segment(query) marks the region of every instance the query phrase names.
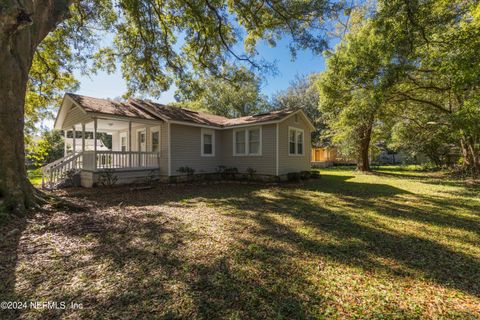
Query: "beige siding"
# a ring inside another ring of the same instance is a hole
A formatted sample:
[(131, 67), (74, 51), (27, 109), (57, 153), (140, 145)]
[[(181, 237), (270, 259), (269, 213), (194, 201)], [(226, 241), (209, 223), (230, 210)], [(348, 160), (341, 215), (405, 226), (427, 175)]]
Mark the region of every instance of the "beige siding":
[(241, 172), (246, 172), (247, 168), (251, 168), (255, 169), (257, 174), (275, 175), (276, 158), (276, 125), (274, 124), (260, 126), (262, 127), (262, 155), (258, 156), (233, 156), (233, 133), (234, 129), (222, 130), (222, 153), (221, 164), (230, 167), (236, 167)]
[(74, 125), (81, 123), (87, 123), (93, 121), (93, 119), (88, 115), (83, 112), (79, 107), (73, 106), (67, 113), (67, 114), (63, 123), (63, 129), (69, 129)]
[(168, 175), (168, 165), (169, 163), (168, 158), (168, 142), (169, 138), (168, 133), (168, 124), (164, 122), (161, 122), (160, 125), (160, 174), (163, 175)]
[[(305, 170), (310, 170), (311, 142), (311, 131), (307, 123), (302, 116), (298, 113), (298, 123), (294, 122), (295, 117), (291, 116), (282, 122), (278, 124), (279, 128), (279, 175), (285, 174), (291, 172), (297, 172)], [(298, 128), (304, 130), (304, 155), (300, 156), (293, 155), (289, 155), (288, 144), (288, 131), (289, 127)]]
[(201, 156), (201, 128), (197, 127), (175, 124), (171, 124), (171, 175), (180, 175), (177, 171), (180, 167), (184, 167), (186, 166), (195, 169), (195, 173), (204, 173), (215, 172), (215, 170), (220, 164), (220, 154), (222, 150), (221, 139), (222, 132), (219, 130), (214, 130), (215, 138), (215, 156)]

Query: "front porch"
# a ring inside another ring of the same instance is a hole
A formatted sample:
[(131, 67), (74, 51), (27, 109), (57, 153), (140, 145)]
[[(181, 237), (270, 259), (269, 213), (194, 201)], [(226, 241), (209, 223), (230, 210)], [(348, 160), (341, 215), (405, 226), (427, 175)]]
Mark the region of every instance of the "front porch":
[[(130, 183), (149, 178), (158, 178), (161, 174), (161, 141), (162, 123), (157, 120), (131, 118), (108, 115), (77, 114), (78, 109), (74, 106), (61, 121), (61, 126), (56, 128), (64, 131), (65, 135), (64, 157), (42, 168), (42, 188), (55, 188), (72, 175), (76, 174), (80, 175), (81, 185), (85, 187), (91, 187), (96, 184), (102, 173), (108, 172), (115, 175), (118, 179), (118, 183)], [(107, 140), (99, 143), (99, 139)]]

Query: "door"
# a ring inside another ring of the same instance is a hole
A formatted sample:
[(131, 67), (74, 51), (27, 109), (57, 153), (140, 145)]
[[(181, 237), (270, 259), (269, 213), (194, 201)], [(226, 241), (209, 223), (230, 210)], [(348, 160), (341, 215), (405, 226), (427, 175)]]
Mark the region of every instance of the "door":
[(140, 152), (146, 152), (146, 129), (142, 129), (137, 132), (137, 151), (139, 151), (138, 158), (138, 166), (145, 166), (145, 159), (146, 161), (145, 155)]

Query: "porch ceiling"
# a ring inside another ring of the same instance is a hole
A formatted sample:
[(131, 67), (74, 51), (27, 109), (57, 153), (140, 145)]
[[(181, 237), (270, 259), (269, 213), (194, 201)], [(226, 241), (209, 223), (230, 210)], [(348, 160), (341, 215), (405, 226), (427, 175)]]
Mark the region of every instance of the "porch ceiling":
[[(128, 130), (128, 121), (124, 121), (104, 119), (97, 119), (97, 132), (109, 132), (107, 133), (123, 130)], [(90, 132), (94, 131), (94, 125), (93, 121), (92, 121), (85, 124), (85, 130)], [(75, 125), (75, 129), (76, 131), (80, 131), (82, 130), (82, 126), (80, 123)], [(132, 126), (134, 126), (138, 123), (132, 121)]]

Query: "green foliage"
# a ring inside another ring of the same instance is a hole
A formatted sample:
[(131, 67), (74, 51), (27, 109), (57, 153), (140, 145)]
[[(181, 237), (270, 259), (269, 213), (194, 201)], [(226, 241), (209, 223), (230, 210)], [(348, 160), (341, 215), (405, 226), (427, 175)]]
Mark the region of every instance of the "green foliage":
[(255, 169), (249, 167), (249, 168), (246, 169), (246, 171), (248, 175), (249, 178), (252, 179), (255, 177), (256, 171)]
[(235, 176), (238, 172), (238, 168), (234, 167), (228, 167), (221, 165), (216, 168), (216, 172), (220, 174), (223, 180), (224, 179), (235, 179)]
[(301, 171), (300, 174), (300, 178), (303, 180), (307, 180), (311, 178), (311, 172), (309, 171)]
[(300, 173), (301, 172), (290, 172), (288, 173), (287, 174), (287, 181), (292, 182), (298, 182), (300, 181), (302, 177)]
[(180, 167), (178, 170), (177, 168), (177, 172), (184, 174), (189, 175), (189, 176), (194, 174), (195, 173), (195, 169), (191, 168), (187, 166), (183, 166), (185, 167)]
[(269, 110), (271, 108), (267, 102), (266, 97), (261, 94), (261, 81), (254, 73), (243, 68), (237, 70), (229, 69), (237, 75), (234, 81), (214, 76), (206, 77), (200, 77), (194, 80), (188, 81), (184, 81), (178, 84), (179, 88), (175, 97), (180, 101), (179, 105), (187, 107), (191, 109), (203, 111), (231, 118), (246, 116), (255, 114)]
[(297, 76), (287, 89), (278, 93), (273, 97), (272, 102), (273, 106), (278, 109), (302, 109), (313, 123), (316, 129), (312, 136), (312, 142), (323, 146), (327, 146), (331, 144), (330, 139), (320, 136), (321, 132), (326, 130), (327, 128), (323, 120), (319, 107), (320, 102), (318, 90), (316, 86), (316, 82), (318, 75), (314, 74), (306, 76)]
[(44, 131), (42, 134), (41, 139), (36, 142), (32, 141), (27, 145), (26, 150), (27, 155), (26, 156), (27, 160), (31, 161), (35, 167), (40, 167), (63, 157), (64, 151), (64, 139), (61, 131), (54, 130), (52, 131)]
[[(425, 1), (419, 2), (395, 0), (391, 1), (380, 1), (376, 22), (388, 42), (393, 44), (395, 48), (396, 62), (402, 70), (402, 79), (397, 84), (389, 102), (396, 106), (397, 114), (405, 126), (414, 127), (409, 123), (416, 122), (417, 132), (422, 131), (418, 138), (423, 140), (423, 145), (439, 138), (444, 145), (455, 139), (456, 148), (461, 150), (464, 165), (474, 174), (480, 174), (480, 141), (478, 124), (480, 120), (479, 103), (478, 99), (480, 80), (478, 67), (480, 60), (478, 53), (480, 46), (480, 28), (479, 3), (475, 1)], [(448, 134), (438, 133), (445, 130)], [(445, 129), (437, 128), (444, 125)]]
[(310, 177), (313, 179), (317, 179), (321, 178), (321, 176), (320, 171), (316, 170), (311, 170), (310, 173)]
[(336, 48), (334, 52), (328, 54), (327, 63), (327, 70), (321, 74), (317, 83), (320, 93), (320, 109), (323, 114), (323, 118), (330, 129), (321, 133), (326, 139), (330, 138), (343, 155), (356, 158), (368, 164), (368, 152), (373, 132), (382, 113), (387, 94), (395, 76), (395, 70), (390, 63), (393, 54), (392, 47), (387, 43), (371, 20), (365, 20), (365, 13), (358, 11), (351, 18), (351, 26), (343, 41)]
[(98, 183), (103, 186), (110, 187), (114, 186), (117, 182), (118, 181), (118, 177), (115, 173), (115, 169), (104, 169), (104, 170), (100, 172), (98, 179)]

